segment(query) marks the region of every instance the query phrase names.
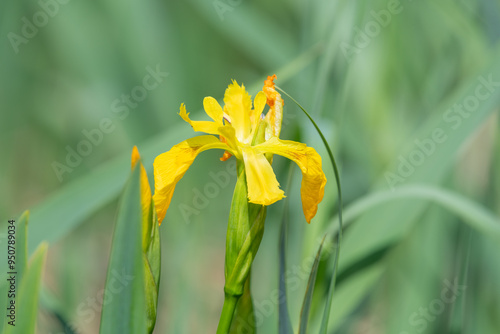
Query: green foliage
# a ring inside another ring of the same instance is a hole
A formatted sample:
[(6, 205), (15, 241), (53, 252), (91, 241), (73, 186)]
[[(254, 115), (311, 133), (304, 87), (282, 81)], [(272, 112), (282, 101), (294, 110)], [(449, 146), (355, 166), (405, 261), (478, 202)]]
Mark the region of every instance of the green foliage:
[[(114, 302), (87, 304), (106, 286), (106, 268), (126, 259), (116, 252), (117, 234), (113, 234), (113, 219), (128, 173), (131, 146), (140, 145), (146, 170), (151, 173), (153, 158), (193, 133), (177, 115), (180, 103), (185, 102), (194, 119), (203, 119), (201, 99), (210, 95), (220, 100), (231, 78), (244, 83), (254, 97), (267, 75), (277, 73), (277, 84), (303, 105), (319, 125), (337, 160), (343, 193), (345, 229), (327, 333), (432, 333), (497, 334), (500, 322), (494, 310), (500, 309), (499, 218), (500, 180), (499, 89), (495, 85), (489, 95), (471, 111), (455, 108), (473, 100), (481, 77), (500, 82), (500, 2), (496, 0), (432, 1), (400, 1), (401, 12), (382, 17), (392, 1), (222, 1), (227, 11), (217, 11), (213, 1), (192, 0), (126, 3), (115, 1), (71, 2), (59, 5), (57, 14), (14, 52), (8, 33), (22, 35), (23, 17), (33, 22), (33, 15), (41, 10), (39, 2), (7, 1), (0, 3), (0, 12), (9, 13), (2, 22), (0, 56), (0, 149), (3, 159), (0, 168), (0, 266), (0, 306), (5, 302), (5, 220), (31, 208), (26, 257), (32, 260), (22, 276), (29, 278), (34, 257), (43, 258), (39, 247), (45, 239), (51, 245), (47, 265), (41, 284), (42, 293), (37, 325), (38, 332), (70, 332), (71, 323), (82, 323), (82, 332), (97, 333), (101, 317), (112, 317)], [(152, 294), (143, 293), (141, 303), (157, 314), (155, 333), (214, 333), (223, 303), (225, 237), (235, 175), (225, 171), (232, 160), (220, 162), (218, 152), (204, 152), (179, 183), (163, 226), (155, 231), (148, 250), (140, 249), (140, 226), (120, 234), (136, 242), (122, 248), (131, 270), (141, 271)], [(326, 164), (328, 152), (296, 106), (285, 98), (283, 138), (303, 141), (321, 153), (328, 181), (324, 200), (310, 226), (304, 222), (300, 204), (298, 175), (293, 176), (294, 191), (286, 191), (290, 212), (282, 234), (282, 202), (268, 207), (265, 231), (251, 271), (256, 333), (297, 333), (305, 293), (312, 290), (307, 333), (321, 332), (333, 269), (336, 241), (326, 237), (313, 291), (308, 285), (312, 263), (305, 260), (315, 256), (323, 235), (336, 236), (340, 199), (334, 187), (335, 175)], [(115, 128), (59, 181), (51, 164), (55, 161), (66, 164), (67, 146), (73, 149), (86, 138), (82, 131), (96, 129), (103, 119), (111, 119)], [(136, 106), (117, 112), (112, 103), (142, 84), (148, 67), (157, 67), (170, 74)], [(418, 310), (439, 304), (441, 292), (454, 279), (468, 287), (430, 321), (420, 315)], [(447, 138), (426, 153), (416, 143), (427, 143), (439, 128)], [(282, 186), (286, 180), (285, 160), (275, 156), (273, 167)], [(400, 176), (400, 168), (420, 153), (425, 154), (422, 164), (412, 164), (407, 176)], [(377, 34), (363, 36), (358, 33), (383, 21)], [(119, 307), (148, 316), (125, 302)], [(92, 310), (96, 317), (86, 318), (81, 311)], [(37, 274), (33, 272), (33, 285), (19, 290), (36, 288)], [(356, 47), (349, 57), (342, 46)], [(119, 216), (123, 224), (125, 209), (120, 203)], [(159, 242), (162, 238), (161, 283)], [(278, 299), (286, 289), (285, 303)], [(149, 262), (149, 268), (137, 266)]]
[(141, 201), (140, 167), (134, 168), (125, 188), (118, 212), (107, 275), (100, 329), (100, 333), (152, 333), (156, 322), (160, 269), (160, 246), (158, 222), (152, 208), (148, 215), (148, 221), (151, 227), (149, 236), (144, 244), (142, 238), (143, 230), (148, 230), (148, 226), (143, 223), (143, 215)]
[(308, 281), (300, 315), (299, 334), (303, 333), (307, 333), (308, 324), (311, 305), (314, 287), (316, 280), (317, 272), (321, 255), (321, 253), (324, 241), (324, 237), (314, 258), (314, 261), (311, 270)]

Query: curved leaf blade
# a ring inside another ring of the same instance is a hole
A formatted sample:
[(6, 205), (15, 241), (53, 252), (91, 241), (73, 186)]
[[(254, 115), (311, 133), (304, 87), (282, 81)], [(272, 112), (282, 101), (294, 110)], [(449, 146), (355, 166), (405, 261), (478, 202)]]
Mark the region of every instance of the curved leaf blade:
[(119, 209), (114, 233), (105, 289), (104, 300), (109, 302), (103, 304), (100, 328), (100, 333), (105, 334), (149, 333), (147, 319), (145, 288), (145, 264), (142, 246), (142, 215), (140, 183), (140, 168), (135, 166), (124, 190)]
[(280, 88), (275, 87), (293, 101), (303, 112), (308, 118), (315, 128), (321, 139), (328, 153), (329, 157), (334, 173), (336, 180), (337, 190), (339, 202), (338, 205), (338, 219), (337, 246), (333, 262), (333, 270), (330, 282), (328, 294), (321, 326), (320, 333), (325, 334), (327, 331), (329, 318), (333, 299), (333, 294), (335, 289), (336, 279), (340, 253), (340, 248), (342, 240), (343, 226), (343, 204), (341, 184), (340, 179), (340, 175), (336, 161), (327, 141), (319, 127), (310, 114), (294, 99), (287, 93)]
[(310, 310), (313, 294), (314, 286), (316, 281), (317, 271), (319, 266), (319, 262), (321, 255), (322, 248), (326, 237), (326, 234), (322, 240), (314, 260), (309, 277), (304, 298), (300, 316), (299, 334), (303, 334), (307, 333), (307, 328), (309, 317)]

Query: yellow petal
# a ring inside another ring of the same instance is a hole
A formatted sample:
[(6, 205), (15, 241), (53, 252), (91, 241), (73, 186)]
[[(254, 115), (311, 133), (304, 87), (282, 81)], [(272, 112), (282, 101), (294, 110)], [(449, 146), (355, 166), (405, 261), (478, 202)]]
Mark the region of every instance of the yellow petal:
[(249, 137), (251, 130), (250, 114), (252, 101), (250, 96), (246, 91), (244, 86), (239, 86), (235, 81), (226, 88), (224, 99), (226, 113), (230, 116), (231, 125), (235, 128), (237, 138), (242, 142), (248, 143), (251, 139)]
[(217, 130), (218, 128), (221, 124), (215, 123), (217, 122), (207, 121), (192, 121), (189, 117), (189, 113), (186, 112), (186, 108), (184, 104), (184, 103), (180, 106), (180, 111), (179, 115), (183, 118), (182, 119), (188, 123), (192, 126), (194, 131), (199, 132), (203, 132), (211, 134), (218, 134)]
[(254, 100), (254, 109), (252, 115), (252, 127), (254, 131), (258, 125), (259, 122), (267, 100), (266, 94), (262, 91), (260, 91), (256, 96)]
[(171, 201), (174, 190), (177, 183), (183, 176), (199, 153), (209, 149), (222, 149), (234, 153), (228, 145), (221, 142), (217, 137), (209, 135), (204, 135), (186, 140), (172, 147), (169, 151), (159, 155), (154, 162), (155, 193), (153, 197), (159, 222), (161, 223), (164, 218)]
[(245, 147), (243, 150), (243, 157), (245, 168), (247, 182), (249, 202), (264, 205), (270, 205), (284, 197), (284, 192), (279, 188), (279, 184), (272, 168), (270, 164), (263, 154), (250, 147)]
[(222, 125), (223, 115), (223, 110), (222, 108), (217, 101), (217, 100), (212, 97), (205, 97), (203, 101), (204, 108), (207, 115), (211, 117), (214, 121), (221, 125)]
[(131, 161), (131, 165), (132, 169), (138, 164), (140, 164), (140, 178), (141, 200), (142, 213), (143, 227), (143, 246), (147, 247), (146, 241), (148, 237), (148, 233), (150, 234), (152, 226), (152, 217), (150, 216), (151, 204), (152, 195), (146, 171), (144, 167), (141, 162), (141, 158), (138, 150), (136, 146), (134, 146), (132, 152)]
[(327, 180), (322, 168), (322, 163), (321, 156), (312, 148), (304, 144), (292, 141), (282, 140), (274, 137), (267, 141), (254, 147), (262, 152), (277, 154), (292, 160), (298, 165), (302, 172), (301, 196), (304, 214), (308, 223), (316, 214), (318, 205), (324, 197), (324, 188)]

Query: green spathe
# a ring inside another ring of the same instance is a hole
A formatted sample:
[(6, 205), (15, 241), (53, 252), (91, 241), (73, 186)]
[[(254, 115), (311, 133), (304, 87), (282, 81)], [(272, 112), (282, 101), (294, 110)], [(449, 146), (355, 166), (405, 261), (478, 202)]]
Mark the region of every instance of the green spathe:
[[(232, 321), (238, 302), (245, 291), (245, 286), (247, 283), (247, 290), (246, 297), (250, 298), (249, 287), (249, 277), (252, 263), (255, 257), (264, 233), (264, 226), (266, 215), (266, 206), (259, 205), (248, 202), (248, 195), (245, 171), (243, 164), (238, 164), (238, 179), (236, 184), (230, 211), (226, 242), (225, 283), (224, 289), (225, 295), (225, 300), (217, 333), (229, 333)], [(240, 315), (248, 319), (248, 317), (252, 318), (253, 313), (252, 308), (246, 306), (251, 305), (251, 300), (246, 300), (244, 308), (239, 307)], [(251, 323), (249, 327), (255, 327)], [(244, 315), (241, 312), (249, 313)]]

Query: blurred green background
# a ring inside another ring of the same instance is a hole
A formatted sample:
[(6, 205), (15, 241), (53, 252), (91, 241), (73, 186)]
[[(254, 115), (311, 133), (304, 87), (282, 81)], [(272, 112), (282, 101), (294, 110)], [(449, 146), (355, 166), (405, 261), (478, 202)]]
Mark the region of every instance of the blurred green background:
[[(267, 75), (278, 74), (277, 84), (299, 101), (316, 119), (331, 145), (340, 166), (347, 226), (340, 259), (339, 275), (329, 333), (498, 333), (500, 329), (500, 220), (500, 140), (499, 131), (500, 81), (500, 0), (414, 1), (348, 0), (277, 1), (215, 0), (162, 1), (66, 0), (18, 1), (8, 0), (0, 2), (0, 151), (1, 224), (30, 209), (29, 248), (32, 252), (43, 239), (50, 242), (37, 329), (39, 333), (97, 333), (117, 199), (129, 173), (131, 148), (137, 144), (152, 182), (152, 159), (195, 133), (177, 114), (181, 103), (186, 103), (193, 119), (205, 119), (201, 104), (205, 95), (221, 99), (231, 79), (244, 83), (254, 97)], [(219, 162), (220, 152), (203, 152), (179, 184), (162, 227), (162, 275), (156, 333), (215, 333), (223, 299), (225, 231), (235, 177), (229, 173), (235, 162)], [(329, 183), (317, 217), (307, 226), (300, 206), (300, 173), (296, 170), (292, 189), (286, 192), (291, 201), (287, 256), (290, 271), (288, 297), (292, 323), (296, 329), (312, 257), (326, 231), (335, 231), (337, 199), (334, 175), (319, 137), (298, 108), (286, 98), (282, 138), (303, 141), (321, 152)], [(284, 205), (280, 201), (269, 208), (265, 235), (254, 266), (252, 281), (259, 333), (277, 333), (278, 312), (272, 299), (278, 285), (278, 233)], [(330, 268), (323, 264), (318, 275), (311, 319), (313, 333), (320, 322)], [(288, 161), (277, 157), (273, 165), (283, 188), (287, 182)], [(212, 176), (221, 172), (231, 180), (217, 185)]]

